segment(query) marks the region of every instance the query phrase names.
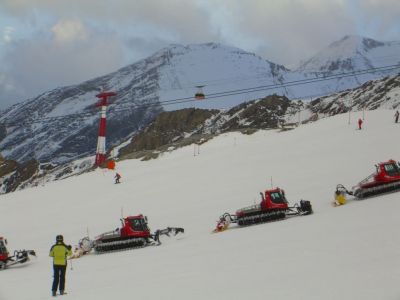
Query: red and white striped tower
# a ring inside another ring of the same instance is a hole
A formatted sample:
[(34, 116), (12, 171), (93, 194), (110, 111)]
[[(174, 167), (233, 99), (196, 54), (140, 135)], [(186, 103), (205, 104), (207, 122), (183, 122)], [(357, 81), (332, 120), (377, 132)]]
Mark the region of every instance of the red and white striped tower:
[(114, 96), (117, 94), (114, 92), (102, 92), (99, 94), (95, 96), (100, 99), (96, 106), (101, 107), (101, 116), (99, 125), (98, 140), (96, 154), (95, 165), (98, 166), (104, 163), (106, 159), (106, 109), (109, 103), (107, 101), (108, 97)]

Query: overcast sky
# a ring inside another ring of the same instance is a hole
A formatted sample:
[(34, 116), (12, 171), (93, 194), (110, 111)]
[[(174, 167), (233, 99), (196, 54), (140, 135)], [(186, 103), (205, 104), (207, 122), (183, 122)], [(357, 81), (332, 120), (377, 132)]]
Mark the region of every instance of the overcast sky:
[(400, 40), (400, 0), (211, 0), (0, 0), (0, 109), (56, 87), (78, 83), (111, 72), (148, 56), (161, 48), (173, 43), (186, 44), (212, 42), (218, 42), (253, 52), (273, 62), (282, 64), (289, 68), (312, 56), (322, 48), (346, 35), (359, 35), (383, 41)]

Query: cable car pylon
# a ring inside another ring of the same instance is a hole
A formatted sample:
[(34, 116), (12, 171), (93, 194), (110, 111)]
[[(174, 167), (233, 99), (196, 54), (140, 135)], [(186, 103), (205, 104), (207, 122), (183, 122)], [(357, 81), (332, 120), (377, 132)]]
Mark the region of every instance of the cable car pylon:
[(98, 166), (102, 165), (105, 162), (106, 158), (106, 111), (108, 104), (109, 106), (108, 98), (116, 95), (116, 93), (114, 92), (110, 92), (102, 91), (102, 92), (96, 95), (96, 97), (100, 99), (98, 103), (96, 105), (97, 107), (101, 107), (100, 118), (97, 147), (96, 154), (95, 165)]

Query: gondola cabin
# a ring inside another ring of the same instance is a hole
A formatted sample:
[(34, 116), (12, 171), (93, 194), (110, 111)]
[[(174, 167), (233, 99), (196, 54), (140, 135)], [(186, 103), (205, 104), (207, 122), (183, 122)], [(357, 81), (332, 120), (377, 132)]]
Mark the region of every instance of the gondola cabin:
[(198, 100), (203, 100), (205, 99), (205, 95), (202, 89), (205, 86), (196, 86), (197, 88), (197, 92), (195, 94), (195, 99)]

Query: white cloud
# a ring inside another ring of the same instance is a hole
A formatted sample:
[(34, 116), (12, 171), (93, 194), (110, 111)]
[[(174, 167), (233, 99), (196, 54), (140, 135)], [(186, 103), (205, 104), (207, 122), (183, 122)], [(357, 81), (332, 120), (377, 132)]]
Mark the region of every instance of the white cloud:
[(55, 41), (59, 43), (67, 43), (76, 42), (80, 40), (86, 40), (88, 37), (88, 33), (81, 21), (77, 20), (61, 20), (50, 29), (54, 35)]
[(365, 0), (360, 2), (360, 9), (364, 14), (364, 26), (368, 25), (368, 26), (375, 35), (385, 39), (397, 39), (400, 34), (400, 2), (397, 0)]
[(67, 26), (57, 27), (56, 32), (52, 31), (53, 35), (42, 32), (38, 33), (30, 39), (14, 41), (10, 44), (0, 66), (0, 71), (3, 75), (0, 81), (0, 108), (4, 107), (10, 100), (19, 101), (35, 96), (42, 92), (61, 86), (79, 83), (92, 78), (106, 74), (124, 66), (123, 55), (123, 45), (114, 32), (91, 31), (87, 30), (81, 31), (82, 27)]
[[(380, 29), (367, 36), (379, 39), (384, 32), (399, 33), (400, 2), (396, 0), (366, 0), (361, 1), (339, 0), (249, 0), (243, 1), (233, 0), (114, 0), (111, 5), (107, 0), (75, 0), (65, 1), (43, 0), (2, 0), (3, 11), (20, 16), (34, 10), (53, 16), (57, 19), (70, 19), (72, 15), (78, 20), (127, 32), (130, 31), (128, 39), (142, 37), (137, 34), (137, 28), (148, 27), (147, 44), (152, 44), (151, 40), (155, 35), (157, 40), (171, 40), (167, 38), (160, 38), (157, 34), (157, 30), (175, 38), (170, 42), (183, 43), (196, 43), (215, 41), (231, 44), (252, 51), (258, 51), (267, 58), (286, 64), (291, 64), (299, 60), (308, 58), (322, 47), (348, 34), (361, 34), (358, 29), (363, 27), (359, 22), (367, 23), (372, 19)], [(70, 23), (63, 25), (60, 37), (66, 38), (76, 34), (84, 35), (82, 28)]]
[(12, 35), (15, 30), (16, 29), (10, 26), (6, 26), (3, 31), (3, 37), (2, 37), (4, 42), (6, 43), (10, 43), (12, 40)]
[[(29, 29), (24, 34), (18, 27), (18, 36), (24, 40), (16, 40), (12, 27), (3, 29), (2, 33), (3, 47), (2, 52), (7, 51), (7, 55), (0, 58), (0, 68), (7, 71), (7, 78), (18, 83), (17, 90), (26, 92), (25, 96), (34, 96), (37, 92), (63, 85), (75, 83), (108, 73), (146, 56), (171, 43), (190, 43), (219, 42), (235, 46), (258, 54), (269, 60), (290, 67), (302, 60), (307, 59), (324, 47), (348, 34), (363, 34), (379, 40), (384, 39), (400, 40), (400, 2), (396, 0), (258, 0), (115, 0), (73, 0), (65, 1), (43, 0), (0, 0), (0, 19), (2, 14)], [(2, 100), (4, 89), (0, 89), (0, 100)]]
[(7, 77), (7, 75), (3, 73), (4, 74), (0, 73), (0, 84), (1, 88), (5, 90), (7, 92), (13, 92), (15, 89), (14, 85), (11, 83)]

